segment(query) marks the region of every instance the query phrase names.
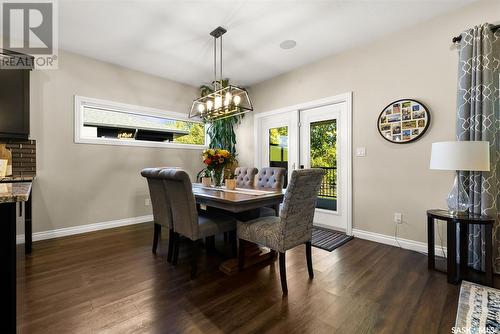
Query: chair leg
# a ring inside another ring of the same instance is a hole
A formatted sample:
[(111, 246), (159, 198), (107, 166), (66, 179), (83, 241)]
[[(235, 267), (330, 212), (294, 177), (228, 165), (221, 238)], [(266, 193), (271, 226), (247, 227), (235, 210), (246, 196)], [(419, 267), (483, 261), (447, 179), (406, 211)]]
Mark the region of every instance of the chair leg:
[(314, 275), (312, 263), (312, 248), (311, 241), (309, 241), (305, 243), (306, 249), (306, 257), (308, 270), (309, 276), (311, 279), (314, 278)]
[(172, 263), (174, 244), (175, 242), (174, 237), (175, 239), (174, 235), (175, 233), (171, 227), (169, 230), (168, 245), (167, 262)]
[(288, 293), (286, 277), (285, 255), (285, 252), (279, 252), (279, 258), (280, 276), (282, 289), (283, 295), (287, 295)]
[(157, 250), (158, 242), (161, 232), (161, 225), (160, 225), (156, 223), (154, 225), (154, 233), (153, 240), (152, 253), (155, 254), (156, 254)]
[(270, 250), (269, 254), (271, 259), (275, 259), (277, 254), (275, 250), (270, 249)]
[(238, 266), (238, 270), (241, 271), (243, 270), (245, 263), (245, 245), (246, 241), (242, 239), (239, 239), (239, 251)]
[(236, 230), (229, 232), (231, 245), (231, 252), (233, 257), (237, 257), (238, 255), (238, 249), (237, 242), (238, 244), (237, 234)]
[(178, 233), (174, 232), (173, 237), (173, 254), (172, 263), (173, 265), (177, 265), (178, 259), (179, 250), (180, 238)]
[(215, 236), (210, 236), (205, 238), (205, 246), (207, 253), (214, 253), (215, 249)]
[(197, 263), (199, 251), (199, 241), (197, 240), (191, 242), (191, 247), (192, 245), (191, 252), (191, 279), (195, 279), (197, 274)]

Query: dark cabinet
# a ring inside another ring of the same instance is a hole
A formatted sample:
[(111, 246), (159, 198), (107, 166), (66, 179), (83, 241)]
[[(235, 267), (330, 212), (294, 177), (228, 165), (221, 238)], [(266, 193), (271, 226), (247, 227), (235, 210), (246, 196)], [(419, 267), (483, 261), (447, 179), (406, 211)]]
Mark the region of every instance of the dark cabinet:
[[(0, 138), (18, 138), (25, 139), (29, 138), (30, 128), (30, 69), (6, 69), (0, 68)], [(2, 51), (0, 57), (15, 57), (15, 55), (7, 55)]]

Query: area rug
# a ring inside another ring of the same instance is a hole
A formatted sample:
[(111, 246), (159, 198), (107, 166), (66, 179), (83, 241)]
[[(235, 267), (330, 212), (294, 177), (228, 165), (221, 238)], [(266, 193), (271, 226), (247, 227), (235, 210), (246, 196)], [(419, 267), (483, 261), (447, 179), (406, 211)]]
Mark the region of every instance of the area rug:
[(344, 233), (332, 230), (317, 227), (313, 227), (312, 242), (312, 246), (323, 249), (323, 250), (332, 251), (353, 239), (353, 236), (348, 236)]
[(455, 326), (457, 333), (500, 333), (500, 290), (472, 283), (467, 281), (463, 281), (461, 287)]

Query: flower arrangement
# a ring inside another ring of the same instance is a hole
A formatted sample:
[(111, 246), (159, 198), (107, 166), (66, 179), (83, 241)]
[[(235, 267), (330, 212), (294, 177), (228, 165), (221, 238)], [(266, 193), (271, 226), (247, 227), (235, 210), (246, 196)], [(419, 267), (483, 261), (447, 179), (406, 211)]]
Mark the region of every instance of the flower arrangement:
[(202, 157), (203, 161), (206, 166), (206, 170), (210, 171), (212, 174), (213, 182), (216, 187), (220, 187), (222, 184), (224, 167), (229, 164), (234, 163), (234, 157), (228, 150), (220, 149), (207, 149), (203, 151)]
[(207, 149), (203, 151), (203, 162), (207, 167), (208, 170), (213, 170), (217, 169), (222, 168), (233, 161), (233, 157), (229, 151), (222, 149)]

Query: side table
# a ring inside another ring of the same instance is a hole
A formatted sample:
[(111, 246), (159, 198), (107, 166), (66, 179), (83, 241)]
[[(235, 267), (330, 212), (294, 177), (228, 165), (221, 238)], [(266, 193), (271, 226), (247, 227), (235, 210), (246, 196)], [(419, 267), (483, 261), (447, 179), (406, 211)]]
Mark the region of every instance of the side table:
[[(446, 210), (439, 209), (427, 210), (428, 227), (427, 225), (428, 235), (428, 269), (435, 269), (435, 249), (434, 226), (434, 220), (442, 220), (447, 222), (447, 270), (448, 282), (454, 284), (458, 284), (463, 278), (467, 278), (468, 268), (468, 251), (469, 225), (483, 225), (485, 228), (485, 266), (486, 276), (484, 284), (489, 286), (493, 286), (492, 253), (492, 231), (494, 220), (492, 217), (474, 214), (462, 215), (455, 215)], [(460, 227), (460, 238), (459, 242), (460, 256), (460, 268), (457, 268), (456, 254), (457, 244), (456, 236), (458, 224)]]

